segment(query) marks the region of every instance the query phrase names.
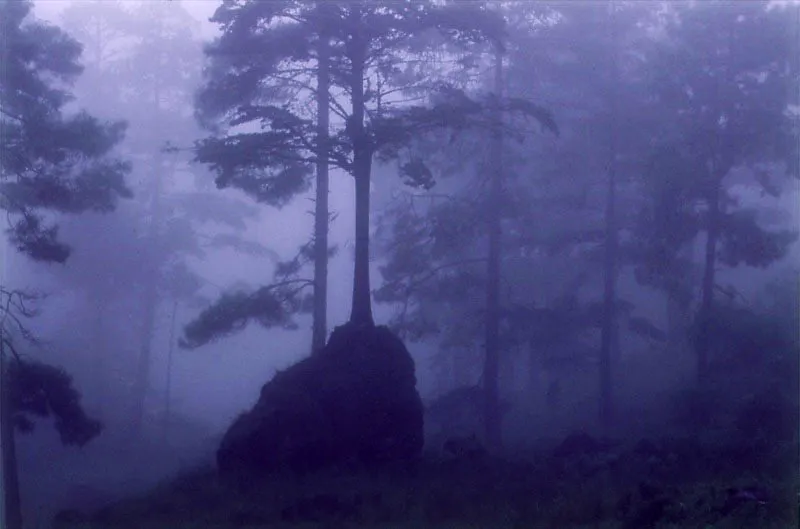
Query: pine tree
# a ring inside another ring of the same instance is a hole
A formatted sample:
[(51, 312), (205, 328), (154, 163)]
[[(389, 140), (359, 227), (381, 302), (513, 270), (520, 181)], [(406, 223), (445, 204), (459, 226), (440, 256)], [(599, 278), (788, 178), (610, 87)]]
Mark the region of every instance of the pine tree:
[[(132, 196), (123, 179), (130, 169), (130, 164), (112, 156), (113, 149), (123, 138), (126, 125), (122, 122), (103, 123), (83, 111), (67, 117), (62, 110), (72, 98), (67, 88), (82, 71), (78, 61), (81, 51), (80, 44), (56, 28), (30, 18), (31, 2), (21, 1), (0, 3), (0, 22), (3, 36), (0, 58), (4, 71), (0, 79), (0, 174), (2, 205), (12, 220), (8, 238), (19, 251), (36, 261), (64, 263), (70, 254), (70, 248), (59, 240), (57, 224), (45, 225), (44, 212), (79, 214), (88, 211), (108, 212), (114, 209), (118, 199)], [(33, 340), (22, 320), (32, 315), (29, 295), (1, 288), (3, 312), (0, 333), (0, 440), (2, 444), (4, 517), (3, 526), (9, 529), (21, 529), (22, 525), (14, 434), (14, 428), (27, 432), (33, 427), (28, 414), (43, 417), (54, 416), (64, 444), (85, 444), (100, 432), (100, 424), (84, 415), (69, 376), (60, 369), (25, 359), (20, 354), (15, 337)]]
[[(239, 328), (252, 319), (266, 326), (277, 324), (293, 327), (292, 314), (307, 307), (309, 299), (298, 298), (308, 285), (313, 287), (312, 351), (319, 350), (325, 343), (327, 304), (327, 262), (334, 249), (328, 248), (328, 140), (330, 104), (328, 63), (329, 44), (321, 14), (325, 9), (311, 2), (282, 1), (266, 3), (251, 2), (240, 5), (228, 2), (219, 7), (212, 20), (221, 26), (223, 34), (205, 49), (210, 64), (206, 71), (206, 82), (197, 99), (197, 114), (201, 122), (216, 134), (198, 143), (197, 159), (217, 171), (217, 187), (237, 187), (260, 203), (281, 207), (309, 188), (312, 171), (316, 169), (315, 227), (312, 241), (304, 245), (293, 259), (278, 266), (274, 283), (251, 293), (229, 294), (220, 299), (184, 329), (183, 347), (196, 347)], [(260, 133), (230, 133), (229, 128), (258, 121), (271, 122), (270, 128)], [(290, 101), (295, 98), (316, 100), (316, 113), (305, 113)], [(308, 262), (313, 262), (314, 280), (302, 279), (299, 274)], [(244, 47), (259, 48), (257, 56), (240, 54)], [(251, 156), (241, 158), (245, 141)], [(261, 22), (269, 31), (255, 30)], [(216, 323), (210, 327), (212, 314)]]
[(676, 118), (669, 128), (670, 134), (659, 142), (661, 156), (654, 170), (665, 176), (668, 165), (680, 167), (682, 193), (699, 211), (697, 228), (705, 233), (703, 273), (700, 304), (696, 318), (697, 377), (701, 383), (709, 376), (711, 334), (707, 328), (714, 317), (714, 297), (718, 264), (764, 266), (783, 256), (796, 235), (789, 232), (767, 232), (758, 226), (753, 212), (737, 210), (729, 187), (730, 177), (737, 168), (751, 175), (753, 183), (772, 193), (781, 188), (776, 185), (785, 175), (798, 175), (797, 115), (789, 110), (796, 101), (796, 44), (790, 41), (793, 18), (786, 13), (796, 13), (797, 5), (774, 8), (761, 1), (734, 4), (712, 1), (695, 5), (675, 6), (675, 16), (669, 18), (666, 29), (669, 37), (652, 64), (659, 100)]
[[(458, 5), (439, 6), (426, 2), (375, 7), (348, 2), (319, 4), (311, 2), (248, 3), (225, 3), (214, 18), (223, 26), (223, 37), (208, 49), (213, 60), (208, 70), (209, 84), (199, 101), (200, 116), (210, 121), (222, 118), (228, 127), (259, 123), (263, 132), (230, 133), (209, 138), (198, 144), (197, 159), (216, 171), (218, 186), (237, 186), (261, 202), (281, 207), (295, 195), (307, 189), (313, 163), (329, 163), (354, 177), (356, 192), (356, 244), (351, 322), (372, 324), (369, 272), (369, 192), (373, 158), (377, 153), (391, 159), (416, 135), (428, 130), (460, 127), (485, 119), (484, 107), (465, 97), (432, 106), (395, 107), (390, 94), (420, 88), (407, 80), (412, 57), (428, 47), (441, 44), (441, 40), (419, 38), (434, 29), (451, 42), (475, 42), (502, 33), (502, 21), (484, 9)], [(331, 99), (330, 110), (342, 124), (328, 139), (320, 139), (313, 120), (298, 110), (297, 95), (314, 94), (314, 44), (323, 30), (328, 37), (330, 85), (347, 93), (346, 103)], [(426, 185), (424, 164), (403, 164), (403, 173), (413, 184)], [(285, 305), (285, 291), (275, 287), (260, 290), (264, 294), (272, 290), (284, 296), (276, 300), (273, 294), (263, 299), (276, 309)], [(253, 313), (264, 321), (284, 322), (286, 318)], [(216, 312), (246, 317), (246, 312), (235, 311), (227, 299), (229, 310)], [(322, 143), (328, 145), (327, 156), (320, 156)], [(267, 310), (265, 306), (250, 303), (251, 309)], [(203, 327), (199, 324), (187, 330), (197, 333)], [(367, 83), (370, 78), (378, 79), (375, 88)], [(262, 27), (273, 28), (265, 32), (255, 30)], [(452, 89), (445, 94), (459, 96)], [(230, 321), (224, 329), (236, 327)], [(258, 54), (244, 52), (258, 49)]]
[(126, 124), (120, 121), (104, 123), (83, 112), (66, 117), (61, 110), (72, 98), (66, 88), (83, 70), (77, 61), (81, 51), (80, 45), (55, 27), (27, 20), (31, 5), (28, 1), (3, 3), (1, 12), (3, 33), (2, 62), (5, 72), (1, 78), (2, 123), (0, 172), (3, 207), (11, 217), (10, 239), (17, 249), (34, 260), (64, 262), (70, 254), (69, 248), (58, 240), (58, 226), (46, 224), (42, 211), (73, 214), (89, 211), (111, 212), (119, 198), (129, 198), (132, 194), (123, 181), (130, 168), (129, 163), (113, 157), (112, 151), (125, 135)]

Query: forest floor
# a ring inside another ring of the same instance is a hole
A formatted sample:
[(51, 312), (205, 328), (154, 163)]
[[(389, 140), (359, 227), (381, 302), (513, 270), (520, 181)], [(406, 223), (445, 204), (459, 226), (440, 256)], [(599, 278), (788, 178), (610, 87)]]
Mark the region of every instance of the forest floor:
[(278, 476), (259, 483), (223, 483), (212, 470), (199, 470), (168, 482), (144, 496), (121, 501), (89, 516), (67, 511), (58, 514), (54, 528), (167, 529), (322, 527), (326, 529), (369, 528), (473, 528), (588, 529), (711, 528), (797, 529), (800, 519), (797, 446), (763, 446), (703, 445), (697, 441), (675, 439), (622, 444), (597, 449), (565, 451), (531, 451), (511, 459), (428, 457), (399, 469), (331, 471), (303, 477)]

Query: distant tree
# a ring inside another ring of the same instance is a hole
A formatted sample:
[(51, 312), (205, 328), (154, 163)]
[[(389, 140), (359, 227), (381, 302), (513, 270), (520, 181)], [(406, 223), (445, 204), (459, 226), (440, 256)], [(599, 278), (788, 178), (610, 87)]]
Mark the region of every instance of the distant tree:
[[(399, 213), (389, 238), (389, 263), (380, 270), (386, 283), (377, 292), (379, 301), (401, 301), (404, 307), (395, 323), (401, 332), (411, 331), (410, 339), (418, 339), (436, 331), (438, 318), (431, 316), (451, 304), (460, 305), (455, 312), (463, 314), (464, 309), (480, 312), (482, 326), (472, 317), (456, 326), (457, 342), (462, 347), (477, 337), (474, 330), (483, 327), (484, 352), (481, 385), (485, 400), (483, 414), (486, 441), (493, 450), (502, 447), (498, 384), (501, 343), (501, 287), (504, 228), (510, 205), (507, 180), (509, 171), (504, 136), (518, 139), (527, 135), (524, 125), (514, 118), (532, 115), (553, 132), (559, 132), (549, 114), (526, 99), (505, 97), (506, 87), (504, 58), (507, 39), (496, 35), (486, 56), (490, 57), (492, 75), (480, 82), (489, 93), (482, 102), (485, 113), (484, 122), (465, 127), (463, 121), (456, 129), (470, 129), (470, 134), (462, 134), (455, 149), (451, 128), (443, 127), (444, 135), (435, 133), (421, 136), (421, 140), (412, 143), (411, 161), (404, 166), (406, 172), (415, 171), (418, 177), (409, 183), (428, 190), (434, 182), (429, 166), (444, 174), (459, 174), (462, 178), (473, 173), (484, 189), (480, 197), (452, 196), (447, 192), (430, 194), (431, 206), (421, 208), (429, 214), (418, 215), (416, 200), (400, 205)], [(409, 313), (409, 301), (413, 297), (432, 308), (429, 312), (419, 303), (417, 314)], [(486, 301), (476, 308), (473, 301), (480, 288)], [(476, 282), (475, 266), (485, 262), (486, 270)], [(482, 250), (476, 244), (476, 236), (485, 237), (486, 248)], [(464, 118), (454, 111), (452, 118), (454, 125)], [(492, 137), (488, 145), (484, 141), (487, 133)], [(465, 158), (474, 167), (464, 167)], [(478, 55), (473, 61), (483, 62)]]
[[(3, 133), (0, 137), (0, 172), (2, 205), (11, 219), (9, 238), (18, 250), (36, 261), (64, 263), (71, 249), (58, 239), (58, 226), (45, 224), (44, 212), (77, 213), (88, 211), (108, 212), (114, 209), (118, 198), (132, 196), (123, 179), (130, 170), (130, 163), (112, 157), (112, 150), (124, 136), (125, 124), (121, 122), (103, 123), (83, 112), (67, 117), (62, 110), (72, 98), (66, 87), (82, 72), (78, 61), (81, 51), (80, 45), (57, 28), (29, 18), (32, 3), (26, 1), (0, 3), (0, 23), (3, 35), (1, 52), (4, 74), (0, 79), (0, 117)], [(15, 444), (13, 428), (29, 430), (32, 426), (29, 416), (54, 416), (64, 444), (84, 444), (99, 433), (100, 425), (84, 415), (68, 374), (54, 367), (24, 359), (18, 353), (14, 337), (32, 338), (21, 320), (34, 314), (29, 308), (30, 296), (3, 288), (0, 321), (0, 425), (3, 462), (4, 528), (18, 529), (22, 527)]]
[[(130, 419), (130, 426), (134, 437), (141, 436), (151, 375), (156, 321), (168, 265), (176, 262), (178, 254), (201, 254), (189, 219), (169, 215), (169, 204), (165, 197), (168, 185), (176, 170), (175, 158), (164, 152), (164, 146), (172, 135), (182, 135), (191, 132), (188, 120), (179, 118), (187, 112), (187, 102), (199, 68), (193, 48), (198, 44), (193, 35), (190, 23), (193, 19), (182, 7), (161, 2), (148, 2), (137, 7), (131, 14), (127, 37), (133, 42), (132, 50), (126, 58), (126, 75), (138, 77), (138, 82), (128, 84), (127, 98), (143, 119), (141, 133), (130, 146), (147, 159), (147, 165), (142, 192), (145, 203), (144, 211), (147, 220), (144, 224), (146, 250), (142, 260), (142, 296), (141, 345), (136, 364), (133, 382), (133, 409)], [(184, 265), (180, 271), (190, 276), (197, 288), (198, 279), (187, 273), (190, 269)]]
[[(117, 383), (104, 383), (98, 400), (105, 406), (116, 402), (109, 393), (114, 389), (130, 407), (129, 413), (109, 412), (110, 418), (119, 416), (119, 424), (140, 431), (147, 401), (152, 397), (151, 367), (159, 351), (158, 316), (177, 300), (183, 305), (199, 303), (198, 294), (205, 283), (191, 262), (220, 249), (231, 249), (242, 255), (261, 257), (273, 255), (265, 247), (240, 235), (258, 211), (242, 201), (207, 189), (207, 174), (198, 166), (191, 166), (189, 154), (167, 146), (168, 141), (190, 141), (201, 134), (192, 116), (192, 99), (201, 71), (201, 54), (192, 17), (181, 5), (153, 2), (131, 7), (112, 2), (89, 2), (70, 5), (63, 15), (67, 28), (80, 37), (90, 61), (89, 77), (80, 87), (93, 98), (89, 102), (99, 113), (118, 108), (127, 109), (131, 125), (126, 148), (141, 161), (135, 173), (138, 195), (110, 220), (84, 216), (64, 225), (65, 234), (84, 248), (58, 276), (61, 285), (84, 296), (90, 310), (96, 311), (94, 335), (108, 346), (99, 350), (92, 369), (98, 372), (95, 384), (110, 380), (113, 366), (119, 374)], [(110, 341), (104, 337), (124, 334), (139, 344), (136, 352), (109, 347)], [(124, 310), (133, 310), (137, 316), (133, 334), (128, 318), (113, 317)], [(95, 99), (95, 85), (123, 87)], [(92, 258), (93, 254), (109, 255), (101, 264)], [(129, 289), (131, 281), (143, 288)]]
[(759, 227), (752, 212), (738, 210), (730, 188), (737, 169), (751, 176), (751, 181), (769, 193), (776, 193), (782, 175), (798, 175), (798, 116), (791, 106), (797, 104), (796, 80), (798, 75), (795, 43), (789, 38), (795, 18), (786, 13), (799, 8), (795, 5), (773, 8), (765, 1), (735, 3), (712, 1), (695, 4), (673, 5), (674, 12), (665, 21), (666, 39), (651, 63), (653, 79), (659, 101), (675, 118), (668, 128), (669, 134), (659, 142), (660, 155), (655, 169), (663, 176), (668, 169), (680, 179), (676, 191), (683, 200), (672, 205), (693, 203), (695, 213), (682, 216), (686, 221), (695, 220), (695, 229), (706, 232), (701, 295), (697, 315), (697, 377), (702, 383), (709, 375), (709, 353), (714, 337), (706, 328), (713, 319), (715, 280), (718, 262), (733, 267), (741, 264), (764, 267), (783, 256), (797, 235), (788, 231), (768, 232)]
[[(602, 337), (610, 368), (616, 312), (627, 317), (633, 306), (618, 297), (614, 287), (606, 290), (604, 301), (586, 300), (585, 287), (613, 278), (627, 261), (611, 252), (612, 261), (603, 263), (604, 248), (612, 246), (616, 231), (629, 232), (640, 195), (635, 177), (639, 171), (653, 113), (642, 115), (644, 94), (641, 81), (642, 45), (652, 8), (616, 1), (619, 41), (638, 53), (621, 53), (619, 74), (615, 74), (613, 38), (609, 31), (609, 4), (556, 4), (509, 8), (510, 28), (507, 90), (512, 97), (541, 101), (558, 111), (560, 135), (557, 142), (527, 142), (518, 150), (510, 140), (503, 148), (502, 238), (501, 255), (500, 347), (504, 355), (501, 366), (513, 366), (515, 349), (529, 350), (532, 375), (540, 368), (556, 377), (597, 353), (588, 343), (594, 330)], [(486, 244), (483, 222), (492, 216), (487, 201), (490, 177), (500, 164), (488, 163), (486, 134), (456, 142), (425, 137), (437, 172), (454, 175), (443, 189), (401, 200), (380, 220), (379, 235), (388, 263), (380, 269), (385, 283), (377, 292), (377, 300), (400, 304), (393, 325), (411, 340), (437, 338), (443, 353), (455, 360), (442, 365), (447, 372), (458, 372), (456, 385), (475, 383), (474, 374), (464, 374), (480, 361), (471, 344), (483, 342), (478, 331), (487, 317), (480, 293), (485, 287), (488, 276), (478, 269), (486, 260), (478, 246)], [(632, 317), (627, 331), (658, 339), (660, 333), (648, 320)], [(601, 402), (607, 411), (611, 400), (609, 368)], [(604, 196), (613, 198), (615, 207), (609, 215)], [(614, 109), (614, 92), (627, 103)], [(617, 135), (615, 153), (608, 142)], [(603, 304), (613, 304), (613, 310), (603, 310)], [(605, 193), (613, 179), (613, 193)], [(567, 349), (582, 352), (567, 356)]]
[[(564, 141), (563, 154), (581, 152), (581, 162), (559, 156), (560, 167), (585, 174), (580, 181), (585, 196), (587, 187), (597, 188), (598, 195), (604, 196), (603, 203), (592, 204), (589, 208), (597, 211), (597, 219), (582, 227), (596, 243), (603, 291), (600, 325), (599, 362), (599, 417), (603, 426), (610, 426), (614, 416), (614, 364), (619, 355), (619, 324), (622, 308), (617, 291), (617, 278), (628, 263), (620, 249), (619, 238), (625, 238), (632, 227), (630, 212), (635, 210), (640, 199), (636, 177), (642, 165), (642, 154), (651, 127), (656, 121), (646, 104), (647, 96), (643, 84), (643, 67), (653, 42), (647, 31), (652, 28), (655, 9), (651, 4), (611, 0), (586, 4), (558, 4), (553, 6), (559, 20), (544, 31), (532, 34), (529, 39), (538, 50), (534, 56), (541, 61), (539, 74), (548, 84), (559, 87), (559, 92), (551, 94), (567, 106), (565, 119), (580, 120), (581, 126), (576, 126)], [(558, 60), (549, 59), (562, 53), (566, 57)]]

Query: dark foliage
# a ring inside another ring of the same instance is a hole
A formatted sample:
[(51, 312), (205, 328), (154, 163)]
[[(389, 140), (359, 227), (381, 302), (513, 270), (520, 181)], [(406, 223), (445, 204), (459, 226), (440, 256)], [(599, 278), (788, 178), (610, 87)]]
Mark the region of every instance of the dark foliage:
[(28, 18), (32, 4), (28, 1), (3, 2), (0, 11), (3, 38), (0, 52), (3, 74), (0, 78), (0, 92), (2, 133), (0, 137), (0, 193), (3, 207), (11, 216), (10, 237), (17, 249), (35, 260), (65, 262), (70, 249), (58, 240), (57, 228), (46, 224), (41, 212), (78, 213), (85, 211), (107, 212), (113, 209), (118, 199), (132, 196), (123, 179), (131, 168), (129, 163), (112, 157), (112, 151), (124, 136), (126, 125), (121, 122), (104, 123), (83, 112), (68, 117), (63, 114), (63, 107), (73, 98), (66, 89), (83, 70), (77, 61), (82, 50), (79, 44), (57, 28)]
[(442, 452), (446, 455), (461, 460), (473, 462), (488, 456), (488, 452), (481, 442), (477, 438), (475, 434), (465, 437), (452, 437), (447, 439), (442, 446)]
[(242, 291), (224, 294), (212, 305), (204, 310), (197, 318), (184, 327), (184, 336), (178, 341), (181, 348), (191, 349), (199, 347), (212, 341), (242, 330), (252, 319), (267, 328), (278, 327), (290, 329), (297, 328), (291, 316), (299, 310), (298, 304), (302, 302), (298, 295), (299, 291), (310, 284), (306, 279), (292, 282), (280, 283), (260, 288), (251, 294)]
[(767, 231), (758, 225), (756, 218), (757, 210), (740, 210), (726, 215), (720, 220), (721, 228), (721, 242), (719, 250), (720, 261), (731, 268), (744, 264), (748, 266), (764, 268), (786, 256), (791, 246), (798, 238), (798, 232), (794, 230), (785, 230), (773, 232)]
[(723, 378), (734, 372), (742, 372), (785, 361), (795, 352), (797, 345), (796, 331), (783, 327), (781, 323), (768, 315), (756, 313), (752, 309), (730, 304), (720, 304), (712, 315), (705, 320), (705, 326), (701, 324), (700, 317), (696, 318), (690, 334), (694, 340), (698, 340), (700, 332), (707, 332), (712, 338), (712, 364), (717, 364), (716, 375)]
[[(423, 137), (427, 134), (444, 130), (450, 132), (452, 141), (459, 135), (468, 132), (484, 134), (502, 133), (521, 142), (529, 135), (520, 131), (520, 120), (529, 120), (537, 123), (545, 130), (558, 136), (559, 130), (551, 111), (530, 101), (518, 98), (499, 98), (492, 94), (474, 97), (461, 90), (445, 84), (439, 87), (431, 96), (432, 104), (428, 106), (412, 106), (387, 113), (374, 121), (371, 127), (374, 149), (386, 160), (396, 158), (401, 150), (413, 144), (415, 138)], [(419, 158), (412, 166), (418, 174), (424, 166)], [(499, 124), (495, 117), (500, 111), (508, 118)], [(431, 183), (423, 181), (418, 184), (412, 179), (408, 184), (430, 187)]]
[[(211, 305), (202, 311), (199, 316), (184, 326), (183, 335), (179, 341), (179, 347), (193, 349), (243, 330), (250, 322), (256, 322), (264, 328), (298, 329), (294, 316), (312, 311), (313, 293), (308, 292), (313, 285), (313, 280), (301, 277), (306, 267), (314, 258), (314, 240), (301, 246), (297, 254), (291, 259), (277, 263), (274, 273), (274, 282), (266, 286), (250, 291), (243, 290), (224, 294)], [(337, 247), (330, 247), (328, 253), (329, 259), (336, 254)]]
[(11, 405), (14, 412), (13, 423), (19, 431), (25, 433), (32, 431), (34, 427), (33, 418), (51, 418), (63, 444), (84, 446), (102, 432), (102, 423), (87, 416), (80, 403), (81, 395), (72, 385), (72, 378), (63, 369), (31, 360), (12, 359), (8, 367), (8, 381), (10, 385)]
[[(696, 439), (669, 438), (665, 439), (643, 439), (634, 445), (625, 444), (599, 450), (579, 450), (556, 457), (551, 449), (538, 449), (525, 458), (502, 460), (489, 457), (425, 459), (400, 470), (318, 474), (307, 478), (308, 487), (297, 487), (279, 474), (247, 490), (225, 486), (207, 474), (181, 479), (149, 497), (127, 501), (93, 516), (88, 524), (83, 516), (68, 527), (126, 528), (201, 523), (230, 528), (251, 525), (293, 525), (304, 522), (363, 527), (437, 527), (460, 524), (535, 526), (573, 528), (600, 525), (638, 529), (646, 527), (755, 527), (772, 528), (795, 527), (797, 522), (796, 480), (764, 480), (763, 468), (771, 463), (790, 460), (764, 452), (748, 476), (742, 476), (736, 448), (727, 444), (711, 445), (699, 443)], [(703, 476), (699, 482), (691, 481), (699, 474)]]
[[(462, 386), (447, 392), (429, 402), (425, 408), (425, 422), (429, 437), (435, 440), (443, 436), (460, 436), (466, 439), (481, 428), (481, 419), (485, 402), (485, 394), (481, 386)], [(511, 409), (511, 404), (503, 400), (500, 404), (502, 414), (508, 413)]]

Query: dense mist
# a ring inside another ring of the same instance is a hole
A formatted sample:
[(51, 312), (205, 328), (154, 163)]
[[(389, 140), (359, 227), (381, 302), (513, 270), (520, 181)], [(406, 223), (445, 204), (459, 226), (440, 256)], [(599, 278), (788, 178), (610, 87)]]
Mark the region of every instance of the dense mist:
[(800, 3), (793, 1), (495, 1), (17, 0), (0, 4), (0, 205), (6, 214), (0, 281), (0, 447), (2, 451), (3, 527), (258, 527), (311, 522), (347, 526), (482, 524), (535, 527), (789, 527), (797, 523), (800, 349)]

